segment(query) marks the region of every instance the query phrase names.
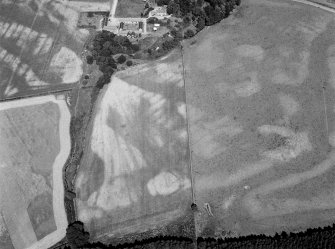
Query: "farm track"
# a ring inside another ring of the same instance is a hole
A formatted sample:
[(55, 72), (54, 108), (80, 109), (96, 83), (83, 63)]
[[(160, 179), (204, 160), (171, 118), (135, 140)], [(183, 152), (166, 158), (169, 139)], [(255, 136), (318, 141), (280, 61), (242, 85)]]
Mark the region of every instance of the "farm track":
[[(63, 89), (48, 91), (37, 93), (30, 94), (19, 96), (12, 97), (8, 98), (0, 99), (0, 102), (12, 101), (15, 100), (29, 98), (54, 94), (60, 94), (58, 93), (68, 92), (72, 91), (75, 86), (71, 86), (71, 87)], [(84, 89), (89, 88), (93, 88), (93, 86), (83, 86), (82, 88)]]

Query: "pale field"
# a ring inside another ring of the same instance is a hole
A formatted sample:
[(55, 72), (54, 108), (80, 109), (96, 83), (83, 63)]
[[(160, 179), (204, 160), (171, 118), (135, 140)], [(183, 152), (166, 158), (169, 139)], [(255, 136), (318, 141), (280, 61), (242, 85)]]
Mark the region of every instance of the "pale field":
[(52, 96), (42, 97), (6, 102), (0, 104), (0, 195), (0, 242), (1, 248), (30, 249), (41, 249), (48, 248), (64, 237), (67, 224), (64, 206), (64, 194), (62, 178), (62, 168), (70, 151), (69, 127), (70, 115), (64, 99), (59, 100)]
[(71, 6), (67, 1), (34, 0), (30, 1), (1, 1), (0, 8), (0, 98), (5, 98), (26, 95), (41, 91), (69, 88), (71, 84), (78, 82), (83, 72), (82, 66), (81, 55), (85, 41), (88, 36), (88, 30), (80, 30), (76, 27), (80, 9), (75, 6)]
[(319, 9), (288, 1), (250, 0), (244, 2), (238, 12), (231, 17), (214, 26), (207, 29), (191, 40), (185, 42), (184, 51), (186, 74), (186, 91), (189, 114), (191, 156), (193, 166), (195, 199), (200, 211), (196, 217), (197, 235), (225, 236), (258, 233), (273, 234), (282, 230), (291, 231), (332, 224), (335, 205), (335, 186), (333, 182), (335, 153), (334, 111), (335, 63), (335, 28), (334, 15)]
[[(93, 117), (92, 127), (89, 132), (90, 136), (82, 162), (76, 179), (78, 216), (79, 220), (83, 221), (94, 239), (109, 236), (115, 238), (126, 238), (127, 235), (153, 231), (162, 229), (172, 223), (182, 224), (186, 222), (192, 201), (191, 196), (191, 179), (189, 173), (186, 119), (180, 54), (173, 54), (157, 63), (149, 63), (135, 67), (130, 70), (116, 74), (112, 79), (111, 83), (104, 88), (102, 95), (97, 101)], [(175, 228), (173, 232), (180, 235), (179, 230)], [(191, 223), (188, 229), (192, 229)]]

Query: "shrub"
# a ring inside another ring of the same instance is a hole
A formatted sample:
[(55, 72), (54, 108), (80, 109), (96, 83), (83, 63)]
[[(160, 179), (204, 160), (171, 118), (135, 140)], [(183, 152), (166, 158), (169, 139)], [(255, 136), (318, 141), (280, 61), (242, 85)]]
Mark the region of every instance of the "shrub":
[(131, 49), (134, 51), (132, 52), (136, 52), (140, 50), (140, 46), (137, 44), (132, 44)]
[(93, 64), (93, 60), (94, 62), (93, 56), (89, 55), (87, 56), (86, 57), (87, 64)]
[(153, 24), (158, 22), (158, 19), (155, 17), (151, 17), (147, 19), (147, 23), (149, 24)]
[(129, 67), (133, 65), (133, 62), (130, 60), (126, 62), (126, 65)]
[(171, 50), (176, 47), (179, 43), (178, 39), (174, 39), (172, 40), (167, 40), (162, 43), (163, 50), (167, 51)]
[(184, 34), (184, 38), (187, 39), (193, 37), (195, 34), (193, 30), (188, 29)]
[(120, 55), (117, 60), (117, 61), (119, 64), (123, 64), (127, 59), (124, 55)]

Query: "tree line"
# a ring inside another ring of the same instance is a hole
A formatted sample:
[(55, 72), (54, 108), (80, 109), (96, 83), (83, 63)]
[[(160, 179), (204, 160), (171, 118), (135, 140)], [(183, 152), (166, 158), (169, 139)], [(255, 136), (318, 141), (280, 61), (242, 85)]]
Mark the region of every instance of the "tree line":
[[(154, 53), (154, 58), (160, 57), (179, 45), (181, 40), (191, 38), (198, 32), (202, 30), (207, 26), (214, 25), (230, 15), (233, 9), (241, 4), (241, 0), (157, 0), (158, 6), (167, 5), (167, 13), (182, 19), (182, 23), (178, 24), (173, 27), (170, 27), (170, 20), (167, 20), (168, 28), (170, 28), (170, 32), (171, 36), (164, 39), (164, 37), (160, 51)], [(148, 23), (152, 22), (157, 23), (162, 23), (159, 19), (153, 20), (148, 19)]]
[(202, 30), (205, 26), (210, 26), (216, 23), (229, 16), (229, 15), (235, 6), (239, 6), (241, 4), (241, 0), (157, 0), (157, 5), (167, 5), (167, 13), (179, 17), (183, 18), (185, 24), (192, 23), (196, 27), (198, 31)]
[(195, 241), (190, 238), (167, 236), (161, 236), (145, 239), (141, 241), (135, 241), (132, 243), (128, 243), (116, 245), (105, 245), (101, 243), (89, 243), (89, 234), (84, 229), (83, 223), (77, 221), (69, 225), (67, 232), (67, 246), (64, 246), (63, 249), (78, 249), (80, 248), (89, 249), (155, 249), (159, 248), (166, 249), (192, 249), (196, 248), (201, 249), (251, 249), (255, 248), (260, 249), (329, 249), (335, 248), (335, 223), (331, 226), (308, 229), (304, 232), (292, 233), (283, 232), (274, 236), (258, 235), (253, 235), (230, 238), (223, 239), (205, 238), (200, 237)]

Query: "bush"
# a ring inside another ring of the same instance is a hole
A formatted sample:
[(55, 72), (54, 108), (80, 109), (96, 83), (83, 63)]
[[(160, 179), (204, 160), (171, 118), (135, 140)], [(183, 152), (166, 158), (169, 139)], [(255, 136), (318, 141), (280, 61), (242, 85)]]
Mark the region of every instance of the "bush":
[(193, 30), (188, 29), (184, 34), (184, 38), (187, 39), (193, 37), (195, 34)]
[(170, 1), (170, 2), (167, 7), (167, 12), (169, 15), (173, 14), (171, 15), (179, 16), (180, 7), (179, 4), (175, 3), (174, 1)]
[(94, 61), (93, 56), (89, 55), (87, 57), (86, 55), (86, 60), (87, 64), (93, 64)]
[(130, 60), (126, 62), (126, 65), (129, 67), (133, 65), (133, 62)]
[(171, 50), (177, 46), (178, 46), (179, 43), (178, 39), (174, 39), (172, 40), (167, 40), (162, 43), (162, 46), (164, 51), (168, 51)]
[(132, 52), (136, 52), (140, 50), (140, 46), (137, 44), (132, 44), (131, 49), (134, 51)]
[(151, 17), (147, 19), (147, 23), (149, 24), (153, 24), (158, 22), (158, 19), (155, 17)]
[(117, 60), (117, 61), (119, 64), (123, 64), (127, 59), (124, 55), (120, 55)]

